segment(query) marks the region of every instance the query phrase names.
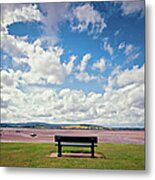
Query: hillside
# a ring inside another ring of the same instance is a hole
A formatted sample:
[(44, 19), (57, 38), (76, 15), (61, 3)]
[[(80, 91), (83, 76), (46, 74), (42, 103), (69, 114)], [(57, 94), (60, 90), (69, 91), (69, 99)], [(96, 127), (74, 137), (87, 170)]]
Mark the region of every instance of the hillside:
[(78, 129), (82, 130), (86, 129), (91, 130), (144, 130), (144, 128), (140, 128), (134, 127), (136, 128), (126, 127), (106, 127), (98, 125), (86, 124), (54, 124), (39, 122), (27, 122), (25, 123), (0, 123), (0, 127), (7, 128), (28, 128), (45, 129), (75, 129), (79, 130)]

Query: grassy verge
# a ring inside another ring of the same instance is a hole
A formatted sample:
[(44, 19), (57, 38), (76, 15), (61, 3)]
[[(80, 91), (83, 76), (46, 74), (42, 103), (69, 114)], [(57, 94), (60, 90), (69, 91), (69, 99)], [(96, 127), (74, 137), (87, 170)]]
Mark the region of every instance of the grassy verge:
[[(95, 152), (100, 154), (104, 157), (100, 158), (76, 158), (72, 157), (58, 158), (50, 158), (49, 155), (53, 152), (57, 152), (57, 148), (54, 144), (46, 143), (0, 143), (0, 166), (12, 167), (27, 167), (50, 168), (82, 168), (105, 169), (113, 169), (136, 170), (144, 170), (144, 145), (119, 144), (109, 144), (99, 143), (97, 149), (96, 147)], [(80, 148), (64, 147), (62, 152), (80, 152), (81, 150), (86, 153), (90, 150), (86, 148)]]

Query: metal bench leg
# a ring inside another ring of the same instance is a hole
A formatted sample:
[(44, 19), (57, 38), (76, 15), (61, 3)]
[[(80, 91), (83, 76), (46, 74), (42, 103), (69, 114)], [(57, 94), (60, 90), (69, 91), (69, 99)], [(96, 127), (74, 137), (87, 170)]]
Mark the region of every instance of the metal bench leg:
[(62, 155), (62, 147), (59, 141), (58, 144), (58, 157), (61, 157)]
[(91, 150), (91, 157), (94, 157), (94, 143), (92, 143)]

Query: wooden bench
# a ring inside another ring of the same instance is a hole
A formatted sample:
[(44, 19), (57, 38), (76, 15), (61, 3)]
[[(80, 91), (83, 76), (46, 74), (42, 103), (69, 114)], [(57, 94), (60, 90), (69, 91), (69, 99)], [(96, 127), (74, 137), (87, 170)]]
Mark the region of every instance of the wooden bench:
[(97, 137), (91, 136), (66, 136), (56, 135), (55, 138), (55, 145), (58, 146), (58, 157), (61, 157), (62, 155), (62, 146), (70, 146), (85, 147), (90, 147), (91, 149), (91, 157), (94, 157), (94, 147), (97, 147)]

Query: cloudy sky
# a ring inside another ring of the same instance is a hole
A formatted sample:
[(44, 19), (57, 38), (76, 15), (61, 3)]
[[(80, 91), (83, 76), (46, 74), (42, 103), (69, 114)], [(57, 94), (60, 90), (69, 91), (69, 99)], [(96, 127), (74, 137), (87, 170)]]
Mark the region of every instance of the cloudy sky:
[(60, 123), (78, 123), (95, 124), (113, 127), (117, 126), (122, 127), (144, 127), (144, 33), (144, 1), (140, 1), (120, 2), (98, 2), (58, 3), (26, 4), (2, 4), (1, 9), (2, 13), (1, 22), (1, 122), (37, 122)]

